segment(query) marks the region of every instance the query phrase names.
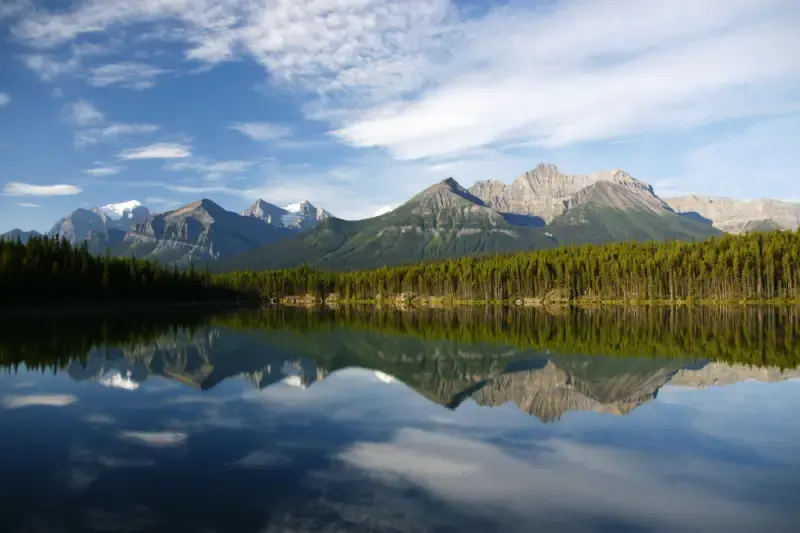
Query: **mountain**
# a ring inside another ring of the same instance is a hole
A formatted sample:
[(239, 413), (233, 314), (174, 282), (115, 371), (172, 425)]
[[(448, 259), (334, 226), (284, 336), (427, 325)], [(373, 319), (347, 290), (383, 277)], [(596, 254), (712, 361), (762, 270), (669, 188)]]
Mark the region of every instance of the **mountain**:
[(705, 222), (681, 216), (672, 211), (662, 200), (653, 194), (610, 181), (598, 181), (579, 191), (565, 202), (565, 212), (552, 219), (547, 227), (547, 231), (564, 244), (594, 243), (599, 244), (622, 241), (655, 241), (700, 239), (722, 235), (721, 231)]
[(305, 201), (282, 208), (260, 199), (240, 213), (242, 215), (259, 219), (273, 226), (297, 230), (302, 230), (314, 228), (318, 223), (331, 217), (330, 213), (314, 206), (309, 202)]
[[(539, 163), (536, 168), (521, 175), (509, 185), (497, 180), (478, 181), (470, 188), (470, 192), (482, 200), (489, 206), (501, 212), (539, 217), (544, 223), (548, 223), (556, 217), (565, 213), (573, 196), (583, 189), (598, 183), (614, 184), (637, 194), (646, 202), (650, 203), (655, 196), (651, 186), (632, 177), (623, 171), (619, 170), (600, 172), (583, 175), (575, 175), (563, 174), (554, 164)], [(619, 208), (627, 208), (633, 198), (629, 197), (626, 202), (620, 202)]]
[(88, 241), (90, 253), (102, 254), (109, 248), (113, 248), (121, 243), (125, 234), (147, 219), (153, 213), (147, 208), (135, 200), (116, 204), (110, 204), (99, 208), (85, 209), (81, 208), (74, 211), (69, 215), (57, 221), (48, 233), (50, 235), (58, 235), (65, 238), (72, 243)]
[(18, 240), (23, 244), (27, 242), (31, 237), (40, 237), (43, 235), (38, 232), (33, 230), (29, 231), (24, 231), (20, 229), (15, 228), (6, 233), (0, 234), (0, 240), (10, 240), (14, 241)]
[(150, 259), (160, 262), (187, 265), (191, 262), (200, 263), (210, 260), (224, 259), (279, 240), (289, 235), (288, 230), (272, 226), (257, 218), (237, 214), (226, 210), (210, 200), (203, 199), (174, 210), (148, 217), (133, 229), (125, 234), (120, 245), (112, 250), (115, 255), (127, 256), (132, 254), (139, 258)]
[(113, 220), (117, 221), (116, 228), (127, 230), (131, 229), (137, 224), (141, 223), (149, 216), (154, 213), (135, 199), (130, 201), (113, 204), (110, 204), (97, 208)]
[(600, 243), (629, 240), (659, 240), (704, 238), (721, 234), (708, 223), (679, 216), (654, 193), (652, 186), (633, 177), (621, 170), (572, 175), (563, 173), (554, 165), (542, 163), (532, 170), (518, 177), (509, 186), (497, 180), (475, 182), (469, 191), (509, 219), (523, 216), (538, 220), (560, 243)]
[(398, 208), (378, 217), (357, 221), (346, 221), (333, 217), (326, 218), (310, 231), (302, 233), (260, 250), (255, 250), (214, 266), (220, 270), (254, 269), (290, 267), (305, 263), (335, 270), (358, 268), (367, 268), (480, 253), (502, 252), (551, 247), (558, 243), (536, 228), (508, 223), (500, 213), (489, 207), (452, 179), (448, 178), (418, 194)]
[(691, 218), (695, 218), (709, 221), (715, 227), (728, 233), (737, 234), (755, 231), (771, 231), (776, 229), (793, 230), (800, 227), (800, 203), (794, 203), (768, 199), (764, 199), (749, 201), (740, 201), (727, 198), (720, 198), (692, 195), (667, 199), (667, 203), (677, 212)]

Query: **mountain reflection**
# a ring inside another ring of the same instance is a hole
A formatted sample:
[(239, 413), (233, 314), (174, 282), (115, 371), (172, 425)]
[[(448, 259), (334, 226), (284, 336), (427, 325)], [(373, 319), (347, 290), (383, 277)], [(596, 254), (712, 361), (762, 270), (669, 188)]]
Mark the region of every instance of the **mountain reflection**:
[[(315, 316), (304, 311), (302, 327), (259, 328), (252, 314), (244, 315), (253, 328), (205, 325), (181, 327), (122, 346), (103, 345), (60, 365), (75, 381), (91, 380), (106, 386), (134, 391), (151, 376), (161, 376), (200, 390), (209, 390), (230, 379), (244, 380), (258, 390), (280, 383), (305, 388), (348, 366), (366, 368), (406, 384), (423, 396), (453, 410), (467, 400), (482, 406), (495, 407), (510, 403), (545, 422), (557, 421), (570, 410), (624, 415), (655, 398), (664, 385), (699, 388), (748, 380), (778, 381), (800, 376), (800, 370), (713, 361), (707, 358), (591, 356), (522, 349), (497, 343), (430, 340), (410, 332), (386, 334), (376, 330), (354, 328), (346, 322), (327, 328), (320, 328)], [(230, 323), (232, 317), (217, 317), (215, 322)], [(559, 334), (553, 344), (563, 343)]]

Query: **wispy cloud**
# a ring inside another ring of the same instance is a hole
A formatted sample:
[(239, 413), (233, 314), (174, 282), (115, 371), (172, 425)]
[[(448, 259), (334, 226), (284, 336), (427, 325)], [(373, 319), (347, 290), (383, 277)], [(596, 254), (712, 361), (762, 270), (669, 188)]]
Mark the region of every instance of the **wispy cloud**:
[(64, 115), (67, 122), (75, 126), (82, 127), (97, 125), (105, 121), (105, 116), (90, 102), (84, 100), (80, 100), (67, 104), (64, 108)]
[[(269, 71), (271, 81), (307, 95), (306, 116), (330, 122), (337, 139), (355, 147), (380, 147), (401, 159), (419, 159), (505, 143), (530, 142), (533, 146), (554, 147), (590, 141), (616, 139), (643, 132), (660, 132), (784, 110), (800, 83), (800, 57), (785, 52), (795, 48), (800, 9), (794, 0), (651, 0), (566, 0), (545, 5), (518, 2), (504, 3), (476, 17), (447, 0), (397, 0), (349, 2), (342, 4), (194, 0), (154, 0), (146, 2), (85, 2), (66, 12), (31, 11), (13, 26), (14, 35), (33, 46), (50, 49), (88, 35), (136, 23), (168, 23), (177, 30), (168, 38), (184, 47), (186, 58), (210, 65), (249, 56)], [(122, 84), (145, 89), (164, 69), (140, 63), (118, 63), (93, 69), (89, 82), (97, 85)], [(240, 122), (230, 126), (256, 140), (269, 141), (285, 137), (287, 132), (274, 124)], [(37, 60), (44, 74), (70, 68)]]
[(149, 145), (140, 147), (124, 151), (118, 156), (124, 160), (161, 159), (181, 159), (191, 156), (191, 151), (189, 146), (183, 144), (171, 143), (156, 143)]
[(56, 196), (63, 196), (76, 195), (81, 193), (82, 189), (76, 186), (67, 184), (43, 185), (39, 185), (17, 182), (9, 182), (4, 185), (3, 194), (9, 196), (39, 196), (43, 197)]
[(80, 100), (66, 105), (63, 114), (66, 122), (77, 129), (74, 134), (74, 143), (76, 148), (84, 148), (105, 141), (110, 141), (125, 135), (139, 135), (152, 133), (160, 129), (160, 125), (150, 124), (135, 124), (108, 122), (104, 114), (97, 109), (92, 103), (84, 100)]
[(116, 166), (112, 167), (97, 167), (89, 169), (84, 170), (85, 173), (91, 176), (96, 177), (100, 177), (114, 175), (118, 174), (123, 168)]
[(79, 58), (74, 56), (66, 60), (60, 60), (45, 54), (30, 54), (22, 58), (23, 63), (28, 69), (32, 71), (44, 82), (51, 82), (61, 76), (76, 73), (81, 67)]
[(14, 204), (19, 207), (26, 208), (39, 208), (40, 204), (33, 203), (27, 202), (18, 202)]
[(229, 124), (229, 128), (234, 130), (256, 141), (270, 141), (283, 139), (292, 135), (293, 131), (289, 126), (267, 122), (237, 122)]
[(166, 164), (165, 170), (176, 171), (190, 170), (202, 174), (205, 181), (215, 181), (225, 177), (235, 176), (251, 169), (258, 162), (251, 160), (237, 160), (213, 161), (202, 158), (191, 159)]
[(0, 107), (3, 107), (7, 105), (11, 102), (11, 96), (6, 93), (0, 93)]
[(110, 85), (120, 85), (121, 87), (139, 90), (150, 88), (154, 86), (156, 77), (168, 71), (151, 65), (141, 63), (131, 62), (123, 63), (108, 64), (90, 69), (88, 75), (88, 84), (95, 86), (102, 87)]

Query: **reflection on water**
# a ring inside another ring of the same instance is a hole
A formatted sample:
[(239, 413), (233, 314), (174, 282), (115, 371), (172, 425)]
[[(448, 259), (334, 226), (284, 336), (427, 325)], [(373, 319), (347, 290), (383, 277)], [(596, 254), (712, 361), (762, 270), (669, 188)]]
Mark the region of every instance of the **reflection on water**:
[(137, 320), (42, 321), (33, 327), (10, 323), (1, 326), (0, 361), (9, 371), (0, 375), (0, 443), (4, 531), (611, 531), (793, 531), (800, 514), (800, 463), (796, 451), (800, 430), (795, 413), (800, 397), (797, 315), (791, 310), (723, 310), (697, 317), (686, 310), (498, 314), (479, 311), (371, 312), (347, 310), (320, 312), (279, 309), (228, 316)]

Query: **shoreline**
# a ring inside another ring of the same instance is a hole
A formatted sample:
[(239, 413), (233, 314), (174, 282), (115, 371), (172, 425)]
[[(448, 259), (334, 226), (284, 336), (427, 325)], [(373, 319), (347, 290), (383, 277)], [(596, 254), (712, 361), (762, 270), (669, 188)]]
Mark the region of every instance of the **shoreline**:
[(627, 306), (632, 307), (649, 306), (672, 307), (713, 306), (744, 306), (759, 305), (782, 306), (800, 306), (800, 300), (775, 299), (753, 300), (740, 300), (736, 299), (722, 300), (699, 299), (694, 300), (551, 300), (530, 298), (507, 300), (463, 300), (440, 297), (417, 297), (409, 299), (392, 298), (380, 299), (322, 299), (305, 296), (281, 297), (278, 302), (270, 305), (297, 307), (364, 305), (428, 308), (471, 306), (501, 306), (517, 308), (567, 308), (571, 307), (586, 308), (598, 308), (610, 306)]

